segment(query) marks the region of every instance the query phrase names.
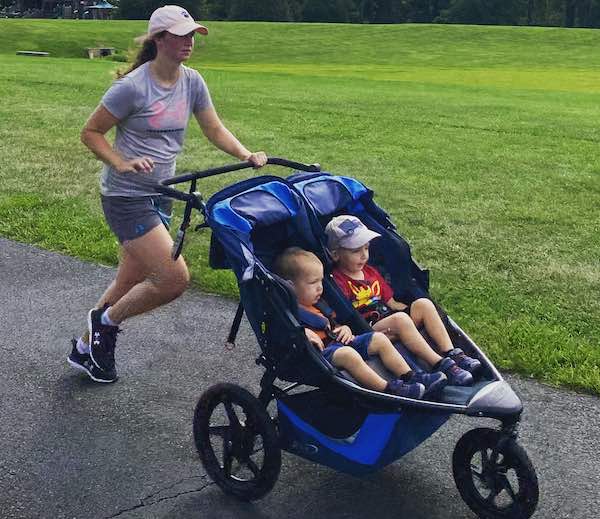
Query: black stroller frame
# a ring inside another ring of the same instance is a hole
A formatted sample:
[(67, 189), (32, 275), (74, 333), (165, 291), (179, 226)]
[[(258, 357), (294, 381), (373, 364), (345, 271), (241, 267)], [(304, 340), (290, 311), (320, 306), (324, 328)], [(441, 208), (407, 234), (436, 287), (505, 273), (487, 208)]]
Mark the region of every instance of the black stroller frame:
[[(349, 374), (337, 370), (308, 342), (297, 316), (297, 302), (291, 288), (270, 270), (270, 254), (281, 252), (278, 233), (317, 254), (326, 266), (331, 263), (321, 234), (324, 221), (334, 215), (319, 207), (332, 191), (331, 206), (337, 213), (359, 209), (364, 223), (382, 235), (384, 253), (403, 255), (402, 260), (410, 265), (409, 280), (418, 294), (428, 296), (428, 274), (410, 256), (409, 246), (397, 233), (387, 214), (372, 201), (372, 192), (355, 179), (322, 173), (318, 164), (310, 165), (279, 158), (269, 158), (267, 163), (297, 170), (288, 180), (273, 176), (257, 177), (228, 186), (205, 202), (196, 187), (199, 179), (252, 167), (249, 161), (181, 175), (163, 181), (156, 190), (186, 204), (173, 249), (174, 258), (180, 254), (194, 208), (202, 213), (205, 221), (195, 228), (211, 227), (211, 267), (233, 269), (238, 279), (240, 302), (228, 341), (233, 344), (244, 310), (257, 337), (261, 351), (255, 362), (264, 368), (258, 398), (234, 383), (217, 383), (200, 397), (194, 416), (194, 440), (207, 474), (227, 493), (245, 501), (261, 498), (273, 488), (280, 470), (282, 449), (313, 461), (358, 476), (380, 469), (416, 447), (444, 424), (452, 414), (498, 419), (500, 429), (478, 428), (468, 431), (458, 442), (453, 454), (453, 474), (458, 490), (469, 507), (481, 518), (529, 518), (536, 509), (539, 493), (536, 473), (524, 449), (516, 442), (523, 405), (520, 400), (479, 346), (436, 304), (453, 343), (483, 364), (483, 376), (470, 388), (447, 387), (433, 399), (418, 400), (381, 393), (359, 386)], [(324, 278), (324, 293), (343, 323), (345, 319), (356, 334), (370, 330), (368, 324), (343, 299), (331, 278)], [(396, 345), (415, 370), (424, 369), (402, 345)], [(385, 379), (391, 376), (376, 359), (367, 362)], [(169, 186), (190, 182), (187, 193)], [(350, 201), (340, 206), (339, 201), (347, 195)], [(268, 409), (274, 401), (277, 412)]]

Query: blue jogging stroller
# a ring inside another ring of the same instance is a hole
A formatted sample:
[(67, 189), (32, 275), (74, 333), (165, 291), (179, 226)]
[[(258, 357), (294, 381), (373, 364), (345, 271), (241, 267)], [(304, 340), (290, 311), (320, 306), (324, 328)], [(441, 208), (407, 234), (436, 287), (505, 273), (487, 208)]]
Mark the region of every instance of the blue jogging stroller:
[[(194, 440), (206, 472), (224, 492), (243, 500), (260, 499), (273, 488), (280, 470), (282, 449), (315, 462), (358, 476), (371, 473), (397, 460), (424, 441), (454, 414), (497, 419), (500, 428), (475, 428), (461, 437), (455, 448), (452, 461), (455, 484), (466, 503), (480, 518), (530, 518), (537, 505), (539, 492), (536, 473), (524, 449), (515, 441), (523, 404), (484, 353), (452, 319), (436, 304), (454, 345), (482, 362), (482, 373), (470, 387), (446, 386), (442, 391), (421, 401), (382, 393), (359, 386), (349, 374), (334, 368), (308, 340), (298, 320), (297, 299), (287, 283), (272, 272), (273, 261), (288, 246), (298, 246), (316, 253), (325, 266), (324, 297), (336, 312), (338, 321), (349, 325), (355, 334), (371, 331), (369, 325), (342, 295), (330, 276), (331, 260), (325, 245), (324, 227), (333, 216), (349, 213), (359, 217), (369, 228), (382, 235), (371, 243), (369, 262), (376, 266), (390, 283), (398, 300), (408, 301), (428, 296), (429, 274), (412, 259), (409, 245), (396, 231), (387, 214), (373, 200), (373, 192), (355, 179), (321, 172), (319, 167), (271, 157), (267, 162), (296, 170), (288, 179), (265, 175), (232, 184), (204, 201), (197, 189), (197, 180), (253, 166), (247, 162), (177, 176), (162, 182), (157, 189), (164, 194), (186, 202), (183, 219), (174, 244), (173, 256), (178, 256), (194, 209), (201, 211), (205, 221), (196, 228), (211, 228), (210, 267), (234, 271), (241, 299), (228, 340), (232, 344), (244, 312), (258, 340), (260, 352), (255, 362), (264, 368), (258, 398), (237, 384), (219, 383), (206, 390), (196, 405), (193, 427)], [(414, 370), (426, 368), (400, 344), (396, 345)], [(391, 376), (376, 358), (367, 362), (383, 377), (389, 380)], [(189, 181), (189, 189), (186, 193), (168, 186)]]

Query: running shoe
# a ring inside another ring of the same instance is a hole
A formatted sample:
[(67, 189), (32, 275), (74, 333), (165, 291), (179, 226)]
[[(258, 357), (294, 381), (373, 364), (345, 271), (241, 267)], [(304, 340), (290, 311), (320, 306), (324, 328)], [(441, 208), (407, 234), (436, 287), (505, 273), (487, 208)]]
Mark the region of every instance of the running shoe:
[(106, 373), (110, 374), (114, 373), (116, 375), (114, 354), (116, 345), (116, 340), (119, 330), (118, 326), (110, 326), (102, 324), (101, 317), (107, 306), (106, 304), (105, 307), (100, 309), (91, 309), (88, 315), (88, 322), (90, 341), (90, 356), (93, 364)]
[(425, 386), (420, 383), (406, 382), (400, 379), (395, 379), (388, 382), (385, 392), (398, 396), (409, 398), (418, 399), (422, 398), (425, 393)]
[(93, 363), (89, 354), (81, 354), (76, 348), (77, 340), (72, 338), (72, 351), (67, 357), (67, 361), (70, 366), (87, 374), (93, 381), (101, 383), (111, 383), (117, 380), (116, 371), (106, 372), (100, 369)]

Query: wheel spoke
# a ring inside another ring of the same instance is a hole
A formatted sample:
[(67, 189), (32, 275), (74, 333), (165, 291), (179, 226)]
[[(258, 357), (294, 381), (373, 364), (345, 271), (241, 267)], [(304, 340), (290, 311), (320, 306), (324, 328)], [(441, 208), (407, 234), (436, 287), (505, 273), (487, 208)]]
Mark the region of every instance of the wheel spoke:
[(486, 472), (488, 469), (490, 462), (488, 452), (486, 448), (485, 448), (480, 451), (481, 457), (482, 468), (482, 472)]
[(242, 426), (234, 409), (230, 401), (223, 402), (228, 417), (230, 422), (231, 427), (234, 433), (241, 432)]
[(209, 435), (219, 436), (220, 437), (225, 438), (229, 436), (230, 434), (230, 427), (221, 425), (222, 426), (210, 426), (209, 429)]
[(492, 504), (498, 495), (498, 491), (494, 490), (495, 489), (490, 489), (490, 493), (485, 499), (486, 502), (490, 504)]
[(258, 477), (260, 471), (258, 467), (254, 461), (251, 459), (249, 457), (246, 463), (248, 467), (251, 471), (255, 477)]
[(224, 450), (223, 457), (223, 469), (226, 477), (231, 477), (231, 471), (233, 459), (233, 456), (231, 451), (228, 447)]
[(501, 484), (501, 485), (507, 492), (510, 496), (513, 502), (516, 503), (517, 501), (517, 496), (514, 491), (510, 482), (506, 476), (502, 476), (500, 480)]
[(473, 476), (474, 476), (480, 481), (485, 483), (485, 480), (483, 476), (483, 473), (476, 470), (479, 467), (475, 467), (474, 465), (471, 465), (471, 472)]

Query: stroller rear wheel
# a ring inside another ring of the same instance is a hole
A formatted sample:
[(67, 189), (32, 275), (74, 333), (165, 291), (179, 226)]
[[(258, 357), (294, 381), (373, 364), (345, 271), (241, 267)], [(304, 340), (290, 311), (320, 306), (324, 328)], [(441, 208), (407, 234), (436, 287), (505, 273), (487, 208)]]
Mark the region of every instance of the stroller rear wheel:
[(453, 474), (458, 489), (466, 504), (480, 517), (486, 519), (528, 519), (535, 511), (539, 495), (539, 489), (536, 473), (524, 449), (518, 445), (514, 439), (505, 436), (499, 431), (486, 428), (478, 428), (468, 432), (458, 441), (453, 454)]
[(193, 429), (195, 444), (206, 472), (225, 493), (246, 501), (254, 500), (264, 496), (272, 489), (278, 477), (281, 464), (281, 454), (276, 429), (273, 421), (260, 401), (242, 387), (233, 384), (221, 383), (211, 387), (200, 398), (195, 410)]

